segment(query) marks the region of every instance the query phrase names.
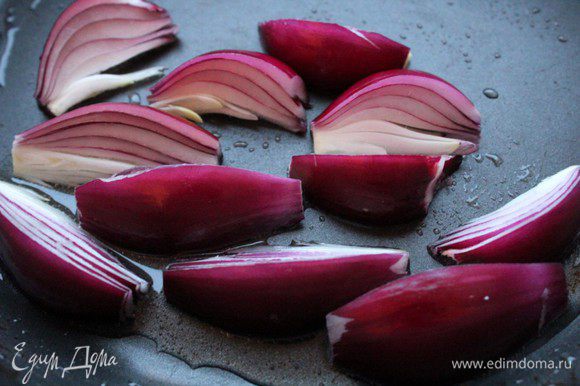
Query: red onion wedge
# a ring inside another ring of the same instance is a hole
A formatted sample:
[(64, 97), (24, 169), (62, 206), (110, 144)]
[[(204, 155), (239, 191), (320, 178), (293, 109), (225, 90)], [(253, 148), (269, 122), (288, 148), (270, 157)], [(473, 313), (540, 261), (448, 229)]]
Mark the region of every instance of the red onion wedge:
[(260, 24), (259, 29), (263, 46), (268, 53), (286, 63), (296, 70), (304, 79), (308, 85), (324, 91), (338, 92), (344, 90), (359, 80), (376, 72), (407, 67), (411, 57), (410, 48), (387, 38), (381, 34), (359, 30), (352, 27), (346, 27), (336, 24), (302, 20), (284, 19), (270, 21)]
[(501, 208), (487, 215), (473, 220), (442, 238), (428, 247), (429, 253), (435, 258), (446, 264), (477, 263), (517, 263), (557, 261), (563, 259), (580, 230), (580, 166), (576, 165), (567, 168), (541, 182), (538, 186), (521, 195)]
[(554, 320), (565, 310), (567, 302), (567, 289), (563, 267), (559, 264), (498, 264), (449, 267), (430, 271), (397, 280), (372, 291), (327, 315), (328, 336), (332, 347), (332, 360), (335, 365), (374, 380), (385, 381), (419, 381), (424, 383), (464, 377), (466, 373), (454, 368), (452, 361), (491, 360), (508, 354), (529, 339), (535, 337), (544, 325)]
[(302, 133), (306, 131), (304, 103), (308, 102), (304, 82), (292, 69), (276, 59), (264, 54), (247, 51), (226, 50), (211, 52), (197, 57), (183, 64), (153, 87), (149, 99), (151, 106), (191, 119), (200, 120), (199, 116), (208, 113), (218, 113), (249, 120), (265, 119), (293, 132)]
[(290, 177), (300, 179), (307, 197), (315, 204), (333, 213), (351, 220), (379, 225), (405, 222), (425, 216), (439, 182), (457, 169), (462, 161), (460, 156), (436, 156), (367, 155), (352, 156), (344, 155), (302, 155), (293, 157), (290, 168)]
[(478, 147), (480, 135), (480, 114), (467, 97), (449, 83), (433, 75), (421, 72), (408, 70), (393, 70), (375, 74), (360, 81), (345, 92), (312, 122), (311, 126), (314, 142), (314, 149), (316, 154), (409, 154), (436, 155), (455, 154), (464, 155), (474, 152)]
[(169, 302), (206, 320), (233, 332), (273, 337), (300, 336), (324, 324), (324, 315), (337, 307), (378, 286), (407, 274), (409, 260), (407, 252), (381, 248), (368, 248), (328, 245), (305, 245), (301, 246), (279, 247), (265, 246), (234, 250), (230, 253), (207, 259), (170, 265), (164, 272), (164, 292)]
[(43, 123), (16, 136), (12, 148), (14, 172), (16, 176), (30, 180), (74, 186), (99, 178), (107, 177), (124, 170), (138, 166), (152, 166), (187, 163), (218, 164), (220, 156), (219, 141), (213, 135), (194, 124), (152, 108), (132, 104), (116, 103), (103, 103), (83, 107)]
[(139, 55), (175, 41), (177, 28), (165, 10), (145, 0), (77, 0), (62, 13), (55, 23), (45, 44), (40, 63), (37, 86), (35, 96), (41, 105), (45, 106), (55, 115), (60, 115), (78, 103), (107, 91), (128, 86), (140, 81), (163, 75), (163, 67), (157, 67), (128, 74), (102, 74), (102, 72), (121, 64)]
[(301, 185), (299, 181), (231, 167), (203, 165), (174, 165), (125, 173), (111, 178), (92, 181), (77, 188), (75, 193), (77, 201), (80, 221), (83, 228), (98, 237), (113, 244), (135, 250), (153, 253), (168, 253), (184, 251), (199, 251), (214, 250), (263, 238), (282, 228), (290, 227), (300, 222), (303, 218)]
[(148, 291), (148, 283), (125, 268), (88, 235), (81, 230), (70, 218), (42, 201), (36, 193), (5, 182), (0, 182), (0, 244), (1, 250), (0, 259), (15, 281), (27, 295), (42, 304), (55, 310), (81, 316), (119, 319), (123, 319), (132, 315), (133, 301), (134, 295)]

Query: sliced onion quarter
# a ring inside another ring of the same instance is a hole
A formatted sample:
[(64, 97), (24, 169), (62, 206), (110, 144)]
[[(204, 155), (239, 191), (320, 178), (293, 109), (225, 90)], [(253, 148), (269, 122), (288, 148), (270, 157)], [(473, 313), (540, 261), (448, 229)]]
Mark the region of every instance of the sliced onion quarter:
[(471, 101), (456, 88), (447, 82), (431, 74), (409, 70), (391, 70), (372, 75), (362, 80), (346, 91), (312, 122), (311, 126), (314, 142), (314, 151), (318, 154), (380, 155), (389, 154), (425, 155), (465, 155), (477, 150), (480, 137), (480, 114)]
[(163, 75), (163, 67), (156, 67), (127, 74), (104, 74), (103, 72), (146, 52), (174, 42), (177, 29), (166, 11), (151, 2), (143, 0), (77, 0), (62, 13), (53, 26), (45, 45), (41, 57), (35, 96), (42, 105), (55, 115), (60, 115), (79, 103), (107, 91), (128, 86), (140, 81)]
[(456, 170), (462, 162), (462, 156), (420, 156), (398, 155), (322, 155), (312, 154), (308, 155), (293, 156), (290, 168), (290, 177), (300, 179), (306, 196), (313, 204), (334, 214), (358, 222), (380, 225), (401, 223), (424, 217), (440, 182)]
[(475, 374), (473, 368), (457, 368), (454, 361), (484, 361), (505, 358), (529, 340), (537, 337), (546, 325), (560, 316), (567, 308), (567, 283), (562, 265), (554, 263), (538, 264), (486, 264), (448, 267), (432, 270), (396, 280), (367, 293), (327, 315), (327, 327), (333, 364), (351, 373), (355, 373), (373, 381), (401, 384), (442, 384), (455, 383)]
[(76, 186), (94, 179), (108, 177), (124, 170), (139, 166), (156, 166), (168, 164), (196, 163), (203, 164), (218, 164), (220, 159), (219, 140), (208, 132), (192, 123), (152, 108), (127, 103), (103, 103), (80, 108), (43, 123), (16, 136), (12, 148), (14, 175), (31, 181)]
[(558, 261), (564, 259), (580, 230), (580, 166), (576, 165), (567, 168), (547, 178), (531, 190), (519, 196), (501, 208), (484, 216), (472, 220), (463, 226), (444, 236), (428, 247), (429, 253), (435, 258), (446, 264), (477, 263), (542, 262)]
[(394, 279), (404, 276), (408, 273), (409, 257), (405, 251), (383, 248), (370, 248), (318, 244), (314, 245), (274, 246), (262, 246), (238, 249), (206, 259), (172, 264), (164, 272), (164, 293), (168, 301), (202, 319), (233, 332), (254, 335), (274, 337), (300, 336), (322, 326), (325, 314), (368, 291)]
[(151, 168), (145, 168), (104, 179), (94, 180), (77, 188), (75, 194), (77, 201), (81, 226), (90, 233), (107, 242), (127, 248), (149, 253), (164, 254), (193, 251), (210, 251), (263, 239), (280, 230), (294, 226), (303, 219), (302, 194), (300, 181), (232, 167), (204, 165), (174, 165)]
[(293, 132), (302, 133), (306, 131), (304, 104), (308, 102), (304, 82), (291, 68), (273, 57), (256, 52), (247, 51), (225, 50), (208, 53), (197, 57), (181, 65), (152, 88), (149, 100), (152, 106), (189, 119), (200, 120), (200, 115), (211, 113), (224, 114), (241, 119), (252, 120), (264, 119)]
[(269, 54), (279, 59), (293, 68), (303, 77), (308, 86), (327, 92), (341, 92), (361, 79), (374, 73), (387, 70), (404, 68), (410, 63), (411, 53), (409, 48), (378, 33), (360, 30), (356, 28), (336, 24), (304, 20), (288, 19), (266, 21), (260, 24), (259, 29), (263, 47)]
[(4, 182), (0, 182), (0, 245), (2, 253), (0, 257), (9, 274), (23, 291), (34, 300), (54, 310), (84, 317), (116, 319), (131, 317), (135, 295), (146, 292), (149, 286), (147, 282), (128, 270), (99, 244), (77, 226), (73, 220), (41, 200), (37, 194), (23, 188)]

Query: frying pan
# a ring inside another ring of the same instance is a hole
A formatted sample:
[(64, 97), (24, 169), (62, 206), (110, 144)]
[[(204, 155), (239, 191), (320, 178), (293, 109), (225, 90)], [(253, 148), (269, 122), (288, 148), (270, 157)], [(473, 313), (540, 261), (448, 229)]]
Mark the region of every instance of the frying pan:
[[(269, 239), (270, 244), (287, 244), (294, 240), (357, 245), (397, 247), (411, 252), (413, 273), (439, 266), (426, 254), (425, 245), (465, 221), (498, 208), (513, 197), (535, 186), (541, 179), (580, 161), (578, 119), (580, 100), (579, 58), (580, 1), (438, 1), (400, 0), (382, 1), (304, 0), (282, 1), (254, 0), (156, 0), (159, 5), (167, 8), (180, 28), (180, 43), (127, 64), (124, 69), (144, 68), (148, 65), (163, 65), (171, 69), (195, 55), (223, 48), (260, 50), (257, 25), (261, 21), (278, 18), (300, 18), (336, 22), (382, 33), (411, 46), (414, 54), (411, 68), (434, 72), (459, 87), (479, 108), (483, 117), (483, 136), (480, 153), (467, 157), (460, 169), (434, 199), (429, 215), (422, 221), (385, 229), (368, 228), (342, 221), (308, 205), (302, 226)], [(288, 342), (270, 342), (229, 335), (182, 313), (165, 303), (161, 294), (155, 291), (140, 303), (135, 322), (127, 326), (72, 321), (38, 307), (20, 293), (0, 267), (0, 384), (22, 383), (24, 372), (16, 372), (11, 365), (18, 344), (24, 342), (16, 362), (35, 354), (58, 354), (60, 369), (69, 366), (76, 348), (90, 346), (91, 353), (103, 351), (116, 357), (117, 365), (96, 369), (96, 374), (70, 370), (62, 380), (60, 372), (38, 368), (32, 372), (29, 384), (56, 384), (85, 382), (95, 384), (356, 384), (362, 382), (337, 371), (328, 364), (323, 330), (305, 339)], [(13, 135), (47, 119), (33, 99), (38, 57), (54, 19), (71, 1), (51, 0), (0, 0), (1, 30), (0, 87), (0, 178), (11, 181), (10, 147)], [(221, 136), (225, 164), (285, 176), (292, 155), (312, 152), (310, 139), (294, 135), (262, 122), (252, 123), (210, 115), (203, 126)], [(571, 289), (569, 312), (513, 356), (519, 358), (554, 360), (577, 358), (580, 333), (577, 284), (577, 251), (565, 262)], [(507, 370), (485, 374), (471, 380), (470, 384), (573, 384), (578, 378), (578, 365), (571, 370)], [(160, 290), (159, 269), (167, 262), (141, 256), (129, 256), (137, 270), (153, 279), (155, 289)], [(145, 101), (147, 85), (104, 95), (97, 101)], [(313, 119), (332, 99), (314, 94), (308, 118)], [(74, 200), (65, 192), (48, 192), (56, 201), (74, 212)], [(492, 87), (500, 96), (495, 99), (487, 98), (482, 91)]]

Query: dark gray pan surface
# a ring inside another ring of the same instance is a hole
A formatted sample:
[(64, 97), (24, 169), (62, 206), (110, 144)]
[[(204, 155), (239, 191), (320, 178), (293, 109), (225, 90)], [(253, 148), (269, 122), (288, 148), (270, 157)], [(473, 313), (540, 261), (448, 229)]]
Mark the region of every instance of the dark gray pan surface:
[[(293, 240), (373, 246), (392, 246), (411, 252), (413, 273), (439, 266), (426, 253), (424, 245), (469, 219), (494, 210), (515, 196), (535, 186), (541, 179), (579, 161), (580, 53), (580, 1), (433, 1), (405, 0), (375, 1), (157, 0), (158, 4), (167, 8), (181, 28), (179, 44), (132, 65), (131, 69), (159, 63), (171, 69), (191, 57), (212, 50), (228, 48), (260, 50), (256, 23), (270, 19), (288, 17), (337, 22), (382, 33), (411, 46), (414, 55), (411, 68), (424, 70), (442, 76), (468, 94), (483, 115), (483, 137), (480, 154), (466, 158), (461, 168), (435, 199), (425, 221), (379, 231), (347, 223), (310, 207), (301, 228), (270, 238), (271, 243), (289, 243)], [(166, 304), (157, 292), (141, 302), (135, 324), (127, 326), (101, 326), (72, 322), (38, 308), (15, 290), (4, 272), (0, 272), (0, 381), (20, 382), (23, 374), (15, 374), (10, 365), (17, 343), (26, 342), (25, 355), (57, 352), (66, 368), (76, 346), (85, 346), (117, 356), (120, 365), (99, 370), (88, 381), (93, 384), (235, 384), (249, 381), (266, 384), (351, 384), (357, 381), (332, 369), (327, 362), (324, 332), (299, 342), (273, 343), (231, 336), (184, 315)], [(0, 90), (0, 179), (11, 179), (10, 147), (13, 135), (46, 119), (32, 97), (36, 80), (38, 57), (54, 19), (69, 2), (53, 0), (0, 0), (2, 21), (0, 69), (7, 63), (6, 84)], [(204, 128), (220, 133), (226, 164), (285, 176), (292, 155), (311, 152), (311, 138), (296, 136), (263, 123), (254, 124), (216, 116), (207, 118)], [(516, 356), (526, 355), (530, 359), (566, 359), (579, 356), (578, 292), (572, 291), (570, 312)], [(578, 365), (572, 370), (507, 371), (486, 375), (472, 382), (479, 384), (572, 384), (578, 379)], [(127, 101), (147, 96), (146, 86), (115, 93), (99, 100)], [(44, 367), (34, 371), (31, 383), (63, 384), (59, 371), (52, 372), (43, 380)], [(313, 119), (332, 99), (315, 95), (308, 119)], [(572, 289), (578, 258), (577, 252), (566, 262)], [(65, 377), (65, 383), (76, 383), (85, 376), (78, 370)], [(482, 92), (492, 87), (500, 96), (489, 100)], [(11, 55), (5, 54), (9, 35), (15, 38)], [(153, 259), (138, 259), (142, 263), (161, 268)]]

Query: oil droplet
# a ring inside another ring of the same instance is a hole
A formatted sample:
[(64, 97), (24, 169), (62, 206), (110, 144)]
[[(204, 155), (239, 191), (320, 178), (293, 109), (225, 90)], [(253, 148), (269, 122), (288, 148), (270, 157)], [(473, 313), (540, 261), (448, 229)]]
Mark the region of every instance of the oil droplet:
[(249, 149), (249, 151), (250, 153), (255, 151), (255, 147), (254, 149), (253, 147)]
[(237, 148), (246, 148), (248, 145), (248, 143), (244, 141), (239, 141), (235, 142), (233, 146)]
[(483, 91), (483, 93), (487, 98), (492, 99), (497, 99), (499, 96), (498, 92), (494, 89), (490, 88), (485, 88)]
[(472, 196), (467, 199), (466, 202), (469, 206), (474, 208), (478, 208), (480, 207), (478, 203), (479, 196)]
[(464, 57), (468, 57), (469, 55), (469, 53), (465, 52), (463, 54)]
[(501, 54), (498, 52), (497, 51), (494, 55), (494, 56), (496, 59), (500, 59), (501, 58)]
[(417, 229), (416, 230), (416, 234), (420, 236), (423, 236), (423, 230), (419, 228)]
[(129, 102), (133, 104), (141, 104), (141, 96), (137, 93), (131, 93), (129, 96)]
[(533, 175), (533, 166), (531, 165), (526, 165), (520, 168), (521, 173), (518, 174), (517, 177), (519, 181), (527, 183), (532, 179)]
[(269, 142), (265, 142), (262, 144), (262, 148), (264, 149), (268, 149), (269, 147)]
[(212, 135), (213, 135), (217, 138), (219, 139), (222, 136), (221, 133), (220, 133), (216, 131), (212, 131)]
[(281, 137), (280, 135), (276, 135), (275, 137), (275, 141), (277, 142), (281, 142)]
[(481, 154), (477, 153), (478, 154), (474, 154), (473, 157), (474, 158), (476, 162), (480, 163), (483, 162), (483, 156)]
[(30, 5), (30, 9), (32, 10), (36, 10), (37, 8), (40, 4), (42, 0), (33, 0)]
[(442, 39), (441, 42), (444, 46), (445, 45), (447, 44), (447, 40), (446, 39)]
[(9, 7), (7, 10), (6, 22), (9, 24), (13, 24), (14, 23), (16, 19), (14, 15), (15, 8), (13, 7)]
[(320, 216), (319, 219), (320, 222), (325, 222), (325, 217), (324, 216)]
[(470, 39), (471, 38), (471, 34), (469, 33), (465, 33), (465, 37), (468, 39)]
[(532, 14), (536, 14), (540, 13), (541, 10), (539, 8), (535, 7), (532, 9)]
[(435, 235), (439, 235), (440, 234), (440, 230), (438, 228), (434, 228), (433, 231), (433, 232)]
[(471, 63), (472, 61), (472, 59), (468, 58), (467, 58), (463, 61), (466, 63)]
[(407, 38), (406, 35), (401, 34), (399, 35), (401, 39), (405, 40)]
[(559, 36), (558, 37), (558, 41), (563, 42), (561, 43), (566, 43), (568, 40), (568, 38), (562, 35), (561, 35)]
[(13, 48), (16, 35), (19, 30), (19, 27), (12, 27), (7, 30), (6, 36), (6, 42), (1, 56), (0, 57), (0, 86), (6, 86), (6, 75), (10, 58)]
[(416, 25), (418, 29), (422, 29), (423, 27), (423, 25), (419, 23), (416, 24)]
[(485, 156), (485, 157), (493, 162), (494, 166), (499, 167), (503, 163), (503, 159), (499, 156), (495, 154), (486, 153)]

